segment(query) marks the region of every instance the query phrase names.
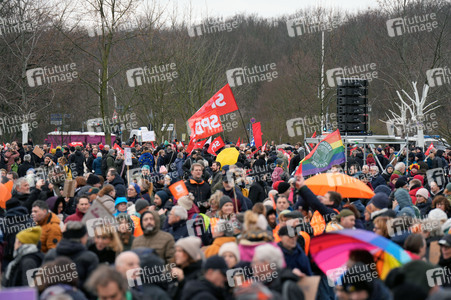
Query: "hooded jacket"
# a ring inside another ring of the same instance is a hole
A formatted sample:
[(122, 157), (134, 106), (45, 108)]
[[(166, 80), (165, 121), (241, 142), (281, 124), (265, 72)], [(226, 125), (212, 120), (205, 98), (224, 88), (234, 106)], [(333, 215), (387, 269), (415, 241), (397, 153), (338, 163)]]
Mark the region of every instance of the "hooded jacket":
[(109, 183), (114, 186), (114, 187), (116, 191), (116, 197), (126, 197), (126, 189), (124, 181), (121, 177), (117, 176), (115, 176), (115, 178), (110, 182)]
[(41, 251), (46, 254), (50, 249), (55, 248), (57, 244), (62, 238), (62, 234), (60, 224), (60, 219), (54, 213), (49, 211), (46, 217), (37, 224), (42, 227), (42, 232), (40, 240), (41, 240)]
[[(161, 230), (160, 229), (160, 219), (158, 213), (155, 211), (145, 211), (141, 216), (140, 221), (141, 227), (143, 230), (144, 234), (140, 236), (135, 238), (132, 245), (131, 249), (142, 247), (154, 249), (157, 255), (161, 258), (167, 262), (174, 257), (175, 249), (175, 244), (173, 236), (170, 234)], [(145, 228), (143, 226), (143, 217), (150, 213), (153, 215), (155, 224), (154, 228), (148, 233), (145, 232)]]

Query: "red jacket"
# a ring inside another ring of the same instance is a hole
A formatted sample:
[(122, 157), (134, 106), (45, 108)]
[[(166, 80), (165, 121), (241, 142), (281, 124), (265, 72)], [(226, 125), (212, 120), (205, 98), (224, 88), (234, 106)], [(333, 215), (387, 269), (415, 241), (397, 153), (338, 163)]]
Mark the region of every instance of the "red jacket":
[(76, 208), (76, 212), (73, 214), (67, 217), (64, 221), (64, 223), (66, 223), (70, 221), (82, 221), (82, 219), (84, 215), (84, 213), (82, 213), (77, 209), (79, 208)]

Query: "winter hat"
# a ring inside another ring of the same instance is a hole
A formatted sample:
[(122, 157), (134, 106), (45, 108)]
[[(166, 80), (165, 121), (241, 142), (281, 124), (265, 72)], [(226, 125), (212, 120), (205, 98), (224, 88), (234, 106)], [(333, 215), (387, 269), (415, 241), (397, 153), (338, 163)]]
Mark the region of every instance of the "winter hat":
[(16, 234), (16, 238), (23, 244), (33, 244), (37, 245), (40, 240), (42, 230), (40, 226), (35, 226), (37, 227), (33, 227), (25, 229)]
[(162, 190), (156, 193), (156, 195), (158, 195), (162, 201), (162, 205), (160, 206), (164, 206), (167, 201), (169, 198), (170, 197), (166, 191)]
[(421, 188), (417, 190), (416, 195), (416, 196), (418, 195), (422, 196), (426, 199), (428, 199), (429, 195), (429, 194), (428, 190), (424, 188)]
[(261, 214), (259, 214), (256, 225), (257, 225), (258, 228), (264, 231), (267, 230), (268, 224), (268, 223), (265, 217)]
[(272, 186), (272, 187), (274, 190), (278, 190), (278, 188), (279, 184), (283, 182), (284, 181), (281, 180), (274, 182)]
[(354, 212), (348, 209), (345, 209), (341, 210), (339, 214), (336, 217), (337, 220), (340, 221), (342, 217), (343, 218), (350, 216), (355, 216)]
[(218, 255), (221, 256), (222, 256), (227, 252), (228, 252), (232, 253), (235, 257), (237, 261), (237, 264), (240, 260), (240, 252), (237, 243), (233, 242), (227, 242), (229, 243), (225, 243), (220, 247)]
[(373, 197), (368, 204), (373, 204), (376, 208), (381, 209), (388, 208), (390, 203), (388, 196), (384, 193), (376, 193), (375, 197), (374, 195)]
[(391, 192), (391, 189), (387, 186), (384, 184), (377, 186), (375, 190), (374, 191), (375, 194), (380, 193), (384, 193), (388, 196), (386, 197), (390, 196)]
[(149, 202), (147, 200), (143, 199), (138, 199), (135, 203), (135, 210), (138, 212), (145, 208), (149, 206)]
[(128, 202), (126, 198), (124, 197), (118, 197), (115, 202), (115, 208), (118, 204), (122, 203), (126, 203), (127, 204)]
[(428, 219), (435, 220), (446, 220), (448, 219), (447, 215), (444, 211), (439, 208), (435, 208), (430, 211), (428, 215)]
[(141, 169), (143, 169), (150, 170), (150, 166), (148, 165), (143, 165)]
[(44, 158), (49, 157), (52, 161), (53, 159), (53, 155), (49, 153), (48, 153), (44, 155)]
[(420, 180), (421, 184), (424, 185), (424, 177), (420, 175), (416, 175), (412, 178)]
[(286, 182), (282, 181), (278, 186), (277, 190), (279, 194), (281, 194), (285, 192), (290, 188), (290, 184)]
[(412, 206), (412, 201), (410, 196), (408, 192), (404, 189), (401, 188), (397, 190), (396, 191), (394, 195), (399, 205), (400, 209), (404, 208), (405, 207)]
[(201, 249), (202, 242), (200, 238), (192, 236), (187, 237), (179, 239), (175, 244), (176, 247), (181, 247), (190, 257), (196, 261), (198, 261), (202, 259), (202, 253), (200, 247)]
[(406, 184), (407, 186), (407, 182), (401, 179), (398, 179), (398, 180), (395, 185), (395, 187), (396, 189), (404, 187)]
[(219, 209), (223, 209), (222, 208), (225, 204), (230, 202), (230, 203), (234, 204), (233, 203), (230, 197), (225, 195), (221, 197), (219, 204)]
[[(87, 230), (86, 225), (81, 222), (71, 221), (69, 221), (66, 225), (66, 230), (67, 231), (63, 232), (63, 238), (68, 239), (79, 239), (86, 235), (87, 234)], [(72, 224), (77, 224), (75, 223), (80, 223), (80, 226), (72, 226)], [(74, 228), (70, 228), (72, 227), (76, 227), (76, 229)]]
[(385, 170), (386, 170), (390, 167), (394, 169), (394, 166), (391, 164), (387, 164)]
[(103, 153), (99, 152), (96, 154), (96, 158), (102, 158), (102, 154)]
[(192, 194), (190, 195), (182, 196), (182, 197), (178, 199), (177, 204), (178, 205), (184, 208), (188, 211), (191, 209), (192, 209), (193, 203), (194, 198)]
[(135, 189), (137, 194), (140, 194), (141, 190), (138, 184), (134, 183), (131, 183), (131, 184), (134, 188)]
[(403, 208), (398, 212), (397, 216), (399, 217), (403, 216), (407, 216), (413, 218), (417, 217), (415, 215), (414, 209), (410, 207), (405, 207)]
[(96, 184), (100, 183), (100, 181), (99, 177), (93, 174), (89, 174), (89, 176), (87, 180), (87, 185), (89, 185), (94, 186), (92, 185)]
[(6, 209), (7, 211), (16, 207), (19, 207), (20, 205), (20, 203), (18, 199), (16, 198), (12, 198), (6, 201)]
[(203, 263), (202, 268), (205, 272), (206, 271), (210, 269), (214, 270), (218, 270), (224, 275), (226, 275), (228, 268), (226, 263), (223, 257), (216, 255), (210, 257)]
[(398, 178), (401, 177), (397, 174), (392, 174), (390, 178), (390, 183), (392, 181), (396, 178), (400, 179)]
[(414, 260), (402, 266), (401, 269), (402, 272), (405, 276), (405, 281), (414, 285), (420, 287), (427, 293), (431, 288), (429, 284), (428, 285), (429, 280), (428, 276), (429, 272), (428, 271), (436, 268), (437, 266), (425, 261), (421, 260)]

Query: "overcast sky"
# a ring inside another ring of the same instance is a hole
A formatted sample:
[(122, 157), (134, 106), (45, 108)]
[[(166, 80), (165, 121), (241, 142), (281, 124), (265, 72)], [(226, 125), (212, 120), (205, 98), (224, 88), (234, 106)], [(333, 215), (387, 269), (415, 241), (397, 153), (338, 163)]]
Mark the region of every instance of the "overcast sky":
[[(269, 18), (274, 17), (278, 17), (282, 15), (289, 15), (294, 13), (298, 10), (304, 8), (321, 6), (323, 7), (336, 8), (349, 11), (365, 10), (368, 8), (375, 8), (378, 6), (376, 0), (173, 0), (171, 4), (186, 12), (191, 5), (195, 17), (203, 17), (208, 13), (209, 16), (223, 16), (225, 17), (232, 16), (238, 13), (252, 14), (256, 14), (261, 17)], [(167, 0), (159, 0), (161, 5), (168, 4)]]

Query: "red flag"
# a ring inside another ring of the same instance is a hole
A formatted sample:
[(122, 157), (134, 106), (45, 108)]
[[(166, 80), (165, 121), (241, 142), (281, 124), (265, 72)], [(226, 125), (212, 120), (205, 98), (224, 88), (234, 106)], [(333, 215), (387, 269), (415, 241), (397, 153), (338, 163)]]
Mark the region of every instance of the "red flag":
[(236, 147), (239, 147), (241, 143), (240, 141), (240, 137), (239, 137), (237, 142), (236, 143)]
[[(316, 131), (315, 131), (311, 138), (315, 138), (317, 136)], [(310, 143), (309, 146), (312, 148), (314, 148), (314, 144)]]
[(208, 111), (216, 109), (219, 115), (222, 115), (238, 110), (238, 105), (237, 107), (236, 101), (228, 83), (223, 87), (207, 101), (190, 119), (198, 116), (203, 114)]
[(204, 140), (196, 143), (195, 142), (194, 149), (202, 149), (206, 143), (207, 141), (208, 140)]
[(130, 147), (132, 148), (135, 147), (135, 143), (136, 139), (134, 139), (133, 142)]
[(221, 137), (219, 135), (217, 138), (213, 140), (209, 147), (207, 152), (215, 156), (217, 155), (216, 152), (225, 145)]
[(266, 140), (266, 142), (262, 148), (263, 153), (265, 150), (266, 152), (267, 144), (268, 143)]
[(188, 146), (186, 150), (186, 151), (188, 154), (189, 155), (192, 151), (194, 149), (195, 143), (195, 139), (190, 139)]
[(199, 114), (195, 117), (191, 117), (188, 121), (189, 126), (191, 130), (191, 137), (195, 137), (199, 139), (205, 138), (221, 132), (223, 131), (219, 115), (215, 108), (213, 109), (201, 114)]
[(280, 149), (281, 152), (287, 157), (289, 162), (290, 162), (291, 158), (291, 157), (284, 149)]
[(114, 144), (113, 149), (117, 149), (115, 150), (121, 153), (124, 154), (124, 150), (117, 144)]
[(262, 140), (261, 123), (259, 122), (255, 122), (257, 123), (253, 123), (252, 126), (253, 133), (255, 145), (257, 148), (262, 147)]
[(434, 146), (432, 142), (431, 143), (429, 147), (428, 147), (426, 152), (425, 153), (426, 156), (429, 155), (430, 150), (433, 148), (434, 148)]
[(153, 141), (151, 141), (151, 144), (154, 149), (155, 149), (155, 147)]
[(50, 151), (51, 150), (53, 149), (53, 143), (51, 143)]

